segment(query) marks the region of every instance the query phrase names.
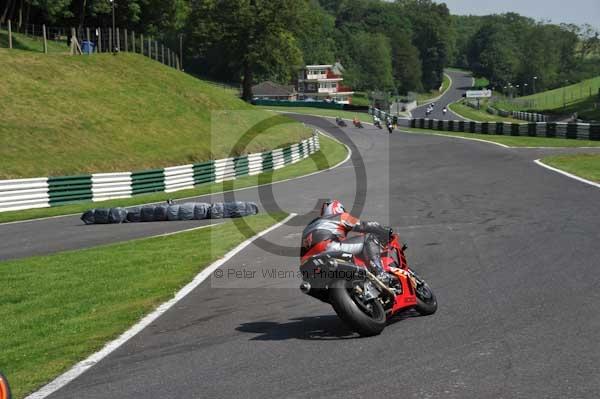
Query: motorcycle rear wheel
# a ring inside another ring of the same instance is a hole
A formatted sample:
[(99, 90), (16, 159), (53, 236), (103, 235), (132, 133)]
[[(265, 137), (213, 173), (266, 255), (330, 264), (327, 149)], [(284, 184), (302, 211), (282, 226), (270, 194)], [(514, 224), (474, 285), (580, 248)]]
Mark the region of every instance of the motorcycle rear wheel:
[(371, 309), (369, 314), (362, 310), (353, 297), (350, 291), (349, 283), (343, 280), (337, 280), (330, 286), (330, 301), (336, 313), (348, 327), (362, 336), (372, 336), (380, 334), (386, 325), (386, 315), (382, 304), (378, 300), (374, 300), (369, 303)]

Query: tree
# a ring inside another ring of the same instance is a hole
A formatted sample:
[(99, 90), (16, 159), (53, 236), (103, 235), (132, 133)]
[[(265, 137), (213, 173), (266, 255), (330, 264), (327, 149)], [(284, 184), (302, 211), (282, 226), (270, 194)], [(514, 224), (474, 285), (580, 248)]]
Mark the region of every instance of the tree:
[(410, 91), (419, 92), (423, 90), (422, 82), (421, 63), (418, 50), (413, 46), (408, 37), (397, 41), (392, 52), (394, 83), (397, 89), (400, 94), (406, 94)]
[(512, 41), (509, 40), (510, 34), (508, 27), (506, 25), (498, 23), (488, 23), (483, 25), (471, 40), (469, 45), (468, 56), (469, 64), (471, 68), (477, 75), (487, 77), (493, 85), (502, 87), (514, 81), (518, 70), (519, 65), (518, 50)]
[(252, 100), (252, 86), (256, 76), (263, 74), (268, 76), (272, 74), (291, 76), (292, 70), (302, 62), (298, 44), (293, 33), (300, 25), (299, 16), (308, 3), (304, 0), (200, 0), (192, 4), (190, 20), (190, 34), (194, 50), (201, 54), (214, 54), (216, 47), (232, 73), (242, 75), (242, 97), (246, 100)]
[(305, 8), (300, 19), (301, 24), (297, 30), (296, 35), (298, 45), (302, 52), (303, 56), (304, 62), (308, 64), (328, 64), (332, 63), (336, 60), (335, 53), (336, 49), (335, 36), (335, 18), (322, 9), (318, 3), (313, 2), (310, 7)]
[(342, 62), (346, 67), (345, 80), (355, 88), (361, 90), (375, 90), (390, 91), (394, 86), (392, 71), (391, 52), (391, 47), (388, 38), (382, 34), (378, 33), (359, 32), (350, 37), (350, 48), (347, 54), (340, 57)]
[(451, 41), (450, 28), (451, 24), (449, 11), (445, 3), (437, 4), (430, 0), (408, 0), (403, 3), (412, 25), (413, 36), (412, 42), (419, 51), (422, 64), (422, 82), (425, 90), (431, 90), (440, 86), (443, 80), (443, 68), (447, 66)]

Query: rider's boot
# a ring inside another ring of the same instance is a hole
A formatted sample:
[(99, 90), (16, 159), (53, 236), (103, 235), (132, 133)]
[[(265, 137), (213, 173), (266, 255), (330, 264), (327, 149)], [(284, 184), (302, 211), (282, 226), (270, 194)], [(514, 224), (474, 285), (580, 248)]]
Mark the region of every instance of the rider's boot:
[(365, 251), (366, 255), (369, 260), (369, 265), (372, 273), (385, 284), (389, 286), (393, 284), (395, 277), (386, 272), (382, 265), (380, 251), (380, 245), (373, 236), (369, 235), (366, 240), (365, 245)]

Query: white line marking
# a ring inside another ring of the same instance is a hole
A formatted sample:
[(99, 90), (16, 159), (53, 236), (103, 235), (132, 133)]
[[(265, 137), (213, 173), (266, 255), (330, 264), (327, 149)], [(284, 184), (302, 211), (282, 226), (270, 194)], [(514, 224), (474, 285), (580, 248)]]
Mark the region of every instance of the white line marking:
[(137, 334), (163, 314), (197, 287), (217, 269), (230, 259), (249, 245), (258, 238), (265, 235), (283, 225), (297, 214), (292, 213), (282, 221), (246, 240), (230, 251), (222, 258), (204, 269), (189, 283), (176, 293), (172, 299), (162, 304), (152, 312), (146, 316), (116, 339), (108, 343), (99, 351), (80, 362), (48, 384), (44, 386), (39, 390), (26, 397), (26, 399), (43, 399), (69, 383), (85, 372)]
[[(182, 233), (198, 230), (210, 227), (218, 226), (225, 223), (226, 222), (220, 222), (218, 223), (210, 224), (196, 227), (167, 233), (160, 234), (153, 236), (139, 238), (138, 240), (140, 240), (152, 238), (163, 237), (175, 235)], [(122, 241), (125, 242), (130, 242), (128, 241)]]
[[(320, 170), (309, 174), (263, 184), (246, 187), (232, 190), (201, 194), (188, 197), (176, 198), (175, 201), (179, 201), (189, 199), (222, 194), (262, 187), (268, 185), (278, 184), (315, 175), (321, 173), (337, 168), (349, 160), (353, 152), (348, 146), (331, 136), (320, 131), (319, 134), (323, 135), (333, 140), (346, 147), (348, 154), (344, 160), (333, 166), (327, 169)], [(55, 216), (8, 222), (0, 223), (0, 227), (7, 225), (13, 224), (26, 223), (58, 218), (80, 215), (82, 213), (72, 213), (74, 214), (59, 215)], [(158, 204), (164, 203), (166, 201), (157, 201), (159, 202), (143, 203), (125, 206), (125, 208), (129, 208), (139, 206)], [(101, 202), (97, 202), (96, 204), (101, 204)], [(301, 116), (305, 114), (297, 114)]]
[(595, 187), (600, 189), (600, 184), (580, 177), (564, 171), (553, 167), (548, 165), (544, 163), (539, 159), (533, 161), (538, 165), (550, 170), (581, 182)]
[(518, 148), (509, 146), (499, 143), (482, 139), (466, 137), (461, 136), (457, 136), (449, 134), (444, 134), (429, 132), (413, 132), (402, 130), (400, 130), (401, 133), (414, 134), (422, 134), (433, 135), (443, 137), (455, 138), (460, 139), (480, 142), (487, 143), (499, 146), (505, 148)]

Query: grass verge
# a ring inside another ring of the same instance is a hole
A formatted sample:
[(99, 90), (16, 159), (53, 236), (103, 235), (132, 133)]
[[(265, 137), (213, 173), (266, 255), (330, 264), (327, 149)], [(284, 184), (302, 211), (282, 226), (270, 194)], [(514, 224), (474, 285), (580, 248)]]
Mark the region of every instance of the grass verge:
[(442, 135), (454, 137), (460, 137), (480, 139), (506, 145), (512, 147), (555, 147), (559, 148), (564, 147), (600, 147), (600, 141), (580, 140), (554, 138), (534, 137), (512, 136), (491, 135), (485, 134), (440, 131), (428, 129), (405, 128), (401, 128), (402, 132), (431, 134)]
[(285, 214), (265, 215), (244, 218), (249, 228), (243, 228), (233, 220), (213, 227), (168, 236), (144, 239), (87, 249), (4, 262), (0, 263), (0, 281), (4, 281), (0, 296), (0, 367), (9, 379), (15, 399), (21, 398), (102, 347), (174, 294), (204, 268), (246, 239), (283, 219)]
[(513, 118), (504, 117), (497, 115), (493, 115), (484, 111), (475, 109), (468, 106), (460, 102), (456, 102), (449, 105), (449, 109), (458, 115), (471, 120), (483, 122), (510, 122), (521, 123), (524, 122)]
[(560, 169), (588, 180), (600, 183), (600, 154), (578, 154), (574, 155), (567, 155), (553, 156), (542, 159), (542, 162), (550, 166)]
[(174, 199), (185, 198), (253, 186), (273, 181), (277, 181), (300, 176), (331, 167), (342, 161), (347, 155), (347, 148), (338, 142), (326, 136), (320, 135), (321, 151), (304, 160), (275, 171), (253, 176), (246, 176), (233, 181), (202, 185), (190, 190), (184, 190), (171, 193), (157, 193), (141, 195), (126, 199), (119, 199), (100, 202), (93, 202), (89, 201), (76, 204), (55, 207), (0, 213), (0, 223), (79, 213), (91, 208), (100, 207), (130, 206), (148, 203), (164, 201), (169, 198)]

